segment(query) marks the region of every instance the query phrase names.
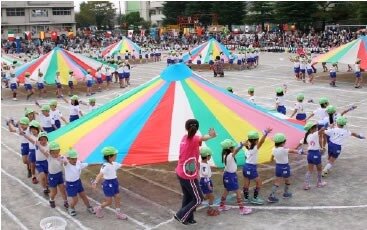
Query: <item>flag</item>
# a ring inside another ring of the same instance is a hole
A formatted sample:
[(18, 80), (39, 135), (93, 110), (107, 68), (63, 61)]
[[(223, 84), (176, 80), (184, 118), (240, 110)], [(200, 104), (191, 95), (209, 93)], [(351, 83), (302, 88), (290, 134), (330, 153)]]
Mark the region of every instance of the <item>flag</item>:
[(8, 40), (10, 41), (14, 41), (15, 40), (15, 36), (13, 31), (8, 31)]
[(25, 36), (25, 40), (31, 40), (31, 32), (30, 31), (26, 31), (24, 32)]
[(45, 38), (45, 32), (44, 31), (40, 31), (39, 34), (39, 39), (44, 40)]
[(16, 44), (16, 53), (20, 53), (21, 45), (21, 41), (19, 36), (17, 36), (15, 40)]
[(52, 41), (56, 41), (57, 39), (57, 33), (58, 32), (55, 31), (51, 32), (51, 39)]
[(142, 37), (145, 36), (145, 29), (141, 29), (140, 32), (140, 34)]
[(128, 37), (131, 38), (132, 38), (133, 34), (133, 30), (128, 30)]

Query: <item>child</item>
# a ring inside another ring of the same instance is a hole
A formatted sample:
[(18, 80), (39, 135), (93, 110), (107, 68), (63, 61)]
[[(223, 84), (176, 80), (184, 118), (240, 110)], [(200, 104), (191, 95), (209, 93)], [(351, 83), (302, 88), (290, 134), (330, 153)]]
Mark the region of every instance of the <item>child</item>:
[[(75, 120), (79, 119), (79, 115), (82, 116), (84, 115), (80, 109), (79, 104), (79, 99), (77, 95), (74, 95), (71, 97), (69, 111), (70, 111), (69, 122), (71, 122)], [(68, 99), (63, 98), (63, 99), (66, 103), (70, 103), (66, 100)]]
[(102, 178), (104, 179), (102, 186), (105, 197), (105, 201), (99, 206), (94, 207), (94, 211), (99, 219), (104, 216), (102, 209), (112, 204), (113, 199), (115, 203), (116, 213), (116, 217), (119, 219), (126, 220), (127, 216), (121, 212), (120, 208), (121, 204), (120, 203), (119, 184), (116, 173), (117, 170), (121, 168), (122, 164), (115, 162), (118, 151), (113, 147), (105, 147), (102, 149), (102, 153), (106, 162), (102, 165), (100, 172), (93, 183), (93, 188), (96, 189), (97, 185)]
[(298, 81), (300, 78), (300, 65), (299, 56), (294, 57), (296, 58), (291, 58), (291, 62), (292, 60), (294, 64), (294, 69), (295, 77)]
[(40, 121), (42, 129), (46, 132), (49, 133), (57, 129), (56, 125), (54, 120), (50, 114), (50, 106), (48, 105), (43, 105), (41, 109), (42, 113), (40, 115)]
[(17, 92), (18, 84), (16, 76), (15, 78), (15, 73), (14, 75), (10, 74), (10, 81), (9, 79), (10, 84), (10, 88), (12, 92), (13, 96), (13, 100), (16, 101), (18, 100), (16, 96), (17, 96)]
[(100, 92), (102, 92), (102, 90), (101, 86), (103, 82), (102, 77), (102, 70), (103, 64), (102, 66), (98, 68), (95, 74), (96, 80), (97, 78), (98, 90)]
[(105, 68), (106, 74), (106, 78), (107, 90), (111, 89), (110, 88), (110, 84), (112, 81), (112, 73), (109, 66), (106, 66)]
[(237, 203), (240, 209), (240, 215), (246, 215), (252, 213), (252, 209), (244, 206), (243, 202), (241, 198), (241, 192), (239, 189), (237, 175), (236, 173), (237, 169), (237, 164), (235, 158), (236, 154), (240, 151), (244, 144), (240, 143), (239, 147), (235, 148), (236, 147), (236, 143), (229, 139), (227, 139), (223, 141), (222, 140), (221, 145), (223, 149), (222, 152), (222, 161), (225, 165), (223, 177), (223, 182), (225, 189), (222, 195), (220, 204), (219, 211), (226, 211), (230, 209), (225, 206), (225, 203), (228, 193), (232, 191), (236, 192)]
[(242, 58), (242, 53), (241, 50), (237, 56), (237, 64), (239, 68), (239, 70), (240, 70), (244, 69), (241, 67), (243, 67)]
[(304, 98), (304, 94), (301, 93), (297, 95), (297, 103), (295, 103), (294, 111), (290, 117), (291, 119), (296, 113), (296, 120), (303, 121), (306, 119), (306, 115), (304, 111), (304, 107), (303, 102)]
[(81, 170), (89, 165), (78, 161), (78, 154), (75, 150), (71, 149), (67, 153), (67, 160), (63, 162), (65, 171), (66, 191), (69, 198), (70, 196), (72, 200), (69, 207), (68, 212), (72, 217), (76, 215), (75, 207), (78, 201), (78, 195), (83, 201), (87, 208), (87, 211), (92, 214), (96, 214), (95, 213), (84, 191), (82, 183), (80, 179)]
[(130, 73), (131, 67), (127, 59), (125, 62), (125, 64), (123, 68), (123, 72), (124, 78), (126, 82), (125, 88), (126, 87), (130, 85)]
[(120, 88), (125, 88), (125, 84), (124, 73), (124, 67), (122, 63), (118, 66), (120, 67), (115, 71), (117, 71), (119, 80)]
[(41, 96), (46, 94), (46, 92), (44, 82), (44, 77), (43, 73), (39, 71), (38, 76), (37, 84), (37, 88), (39, 91), (39, 97), (43, 97)]
[(96, 105), (96, 99), (94, 98), (90, 98), (89, 101), (89, 109), (88, 107), (89, 111), (90, 112), (96, 109), (97, 108), (99, 107), (97, 106)]
[(69, 88), (69, 96), (75, 95), (74, 94), (74, 80), (75, 82), (74, 74), (72, 70), (69, 70), (68, 84)]
[(86, 84), (87, 88), (87, 92), (86, 96), (90, 96), (95, 93), (92, 92), (93, 82), (93, 78), (91, 74), (91, 70), (89, 68), (87, 71), (87, 75), (85, 75)]
[(28, 93), (30, 93), (27, 96), (27, 100), (29, 100), (29, 99), (34, 93), (34, 89), (32, 87), (32, 82), (31, 82), (32, 80), (30, 78), (30, 74), (31, 73), (27, 72), (25, 74), (25, 79), (24, 86), (27, 92)]
[(346, 129), (345, 126), (347, 124), (347, 120), (344, 116), (339, 116), (336, 120), (337, 127), (332, 127), (325, 130), (325, 134), (329, 137), (328, 148), (328, 162), (322, 172), (323, 177), (327, 176), (331, 168), (332, 168), (341, 152), (342, 146), (344, 142), (348, 137), (353, 136), (360, 139), (365, 139), (365, 137), (360, 134), (357, 134)]
[(326, 62), (322, 62), (323, 72), (327, 72), (328, 70), (327, 65), (326, 67)]
[(255, 87), (249, 87), (248, 89), (249, 101), (255, 104), (254, 88)]
[(303, 55), (305, 54), (301, 54), (300, 61), (300, 79), (304, 80), (302, 81), (305, 82), (305, 77), (306, 69), (307, 61), (305, 56)]
[(65, 124), (68, 124), (68, 121), (64, 118), (62, 114), (57, 108), (57, 101), (55, 100), (51, 100), (49, 104), (50, 108), (51, 108), (50, 113), (50, 115), (54, 121), (57, 130), (58, 129), (62, 126), (61, 125), (60, 119), (64, 121)]
[(304, 140), (304, 144), (308, 144), (308, 153), (307, 158), (308, 164), (308, 168), (307, 172), (305, 176), (305, 180), (303, 189), (305, 190), (309, 190), (310, 189), (310, 185), (311, 175), (312, 174), (315, 167), (316, 165), (317, 173), (317, 185), (315, 185), (319, 188), (326, 186), (327, 183), (322, 181), (321, 179), (322, 175), (322, 167), (319, 135), (324, 132), (324, 128), (322, 128), (318, 130), (317, 128), (317, 124), (313, 122), (307, 122), (307, 124), (303, 127), (306, 131), (305, 137)]
[(49, 197), (50, 195), (49, 203), (51, 208), (55, 208), (56, 206), (55, 202), (55, 198), (57, 194), (57, 190), (59, 190), (64, 201), (64, 207), (68, 210), (69, 206), (67, 199), (64, 183), (62, 168), (63, 163), (64, 159), (60, 154), (60, 147), (58, 143), (56, 142), (50, 142), (49, 145), (49, 151), (48, 151), (40, 146), (39, 147), (42, 154), (47, 158), (48, 168), (49, 173), (48, 176), (48, 185), (50, 189), (50, 192)]
[(36, 147), (34, 143), (35, 143), (41, 130), (41, 127), (39, 122), (34, 120), (29, 123), (29, 134), (24, 132), (20, 132), (20, 135), (22, 135), (28, 140), (29, 146), (28, 162), (29, 162), (32, 175), (32, 183), (37, 185), (38, 181), (35, 174), (36, 166)]
[(40, 132), (38, 136), (38, 140), (37, 141), (35, 140), (29, 139), (29, 141), (33, 142), (36, 148), (35, 157), (36, 155), (36, 168), (38, 172), (38, 179), (43, 189), (44, 196), (48, 196), (50, 191), (49, 192), (47, 180), (48, 176), (48, 164), (47, 159), (43, 153), (41, 153), (41, 147), (44, 151), (48, 151), (48, 140), (47, 133), (45, 132)]
[(353, 87), (357, 88), (361, 88), (362, 80), (361, 72), (360, 68), (360, 64), (361, 60), (359, 59), (358, 58), (354, 66), (354, 71), (356, 79), (355, 80), (355, 86)]
[(286, 85), (284, 85), (284, 88), (280, 87), (276, 88), (276, 109), (278, 112), (283, 114), (286, 115), (286, 108), (284, 104), (284, 93), (285, 95), (287, 88), (286, 90)]
[(57, 98), (59, 98), (63, 96), (62, 91), (61, 79), (60, 75), (60, 71), (58, 69), (56, 72), (55, 80), (57, 91), (56, 89), (56, 94)]
[(328, 115), (324, 120), (324, 123), (326, 127), (329, 125), (334, 125), (338, 117), (342, 116), (351, 111), (357, 108), (357, 106), (352, 106), (349, 108), (345, 110), (341, 113), (336, 113), (336, 107), (332, 105), (328, 105), (326, 109), (326, 111)]
[(290, 153), (299, 153), (293, 149), (284, 148), (286, 141), (286, 136), (281, 133), (276, 133), (273, 138), (275, 145), (273, 150), (272, 161), (275, 159), (276, 165), (275, 170), (275, 174), (276, 178), (272, 187), (272, 191), (268, 198), (268, 203), (275, 203), (280, 200), (276, 197), (276, 192), (280, 184), (281, 180), (284, 180), (285, 185), (284, 188), (283, 198), (287, 199), (292, 197), (292, 193), (289, 191), (291, 171), (290, 170), (288, 155)]
[(309, 79), (309, 83), (313, 84), (314, 74), (313, 76), (314, 71), (313, 66), (312, 68), (311, 61), (313, 60), (309, 59), (307, 64), (306, 66), (307, 72)]
[(202, 161), (201, 160), (200, 166), (200, 170), (199, 174), (200, 178), (200, 188), (204, 195), (204, 200), (208, 200), (208, 206), (207, 215), (210, 216), (216, 216), (220, 214), (218, 210), (213, 208), (212, 206), (214, 202), (213, 185), (211, 178), (212, 172), (211, 174), (211, 169), (208, 163), (211, 157), (212, 153), (211, 149), (204, 146), (200, 148), (200, 153)]
[(335, 63), (333, 63), (331, 68), (330, 69), (330, 86), (335, 87), (336, 87), (336, 68), (337, 64)]
[[(254, 131), (250, 131), (248, 134), (248, 140), (244, 143), (247, 150), (246, 155), (246, 162), (243, 167), (244, 185), (243, 190), (245, 203), (248, 202), (261, 205), (265, 202), (258, 196), (262, 183), (257, 171), (258, 151), (261, 147), (265, 140), (267, 136), (272, 130), (271, 128), (267, 128), (264, 132), (264, 134), (259, 141), (259, 136), (258, 132)], [(249, 188), (251, 180), (255, 180), (256, 184), (254, 191), (253, 199), (249, 199)]]

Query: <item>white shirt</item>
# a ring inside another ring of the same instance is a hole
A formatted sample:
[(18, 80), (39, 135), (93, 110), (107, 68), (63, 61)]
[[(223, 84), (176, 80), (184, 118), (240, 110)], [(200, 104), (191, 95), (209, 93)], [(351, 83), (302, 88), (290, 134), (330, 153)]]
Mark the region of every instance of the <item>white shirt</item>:
[(40, 122), (41, 126), (46, 128), (50, 127), (54, 127), (52, 126), (56, 124), (55, 123), (54, 118), (53, 120), (51, 115), (50, 113), (48, 117), (47, 117), (41, 113), (39, 117), (40, 117)]
[(88, 74), (86, 76), (85, 74), (85, 78), (88, 82), (89, 81), (93, 79), (92, 75)]
[(107, 70), (106, 71), (106, 76), (111, 76), (111, 70), (109, 69)]
[[(30, 131), (28, 126), (26, 130), (22, 130), (19, 126), (18, 132), (19, 134), (19, 129), (23, 131), (24, 133), (25, 131), (25, 135), (30, 136), (30, 134), (31, 136)], [(29, 143), (29, 142), (25, 137), (21, 135), (20, 138), (21, 136), (21, 143)]]
[(91, 106), (93, 105), (89, 105), (89, 108), (88, 108), (90, 112), (98, 108), (98, 106), (97, 105)]
[(126, 64), (123, 68), (123, 70), (125, 73), (129, 73), (130, 71), (130, 67), (127, 65)]
[(44, 76), (40, 77), (39, 75), (37, 83), (38, 81), (38, 83), (42, 83), (43, 85), (44, 81)]
[(56, 83), (60, 83), (60, 76), (56, 75), (55, 80)]
[(63, 164), (62, 160), (57, 158), (53, 158), (50, 154), (47, 159), (48, 163), (48, 170), (50, 174), (55, 174), (61, 172), (62, 172)]
[[(29, 149), (31, 149), (35, 150), (36, 148), (34, 144), (32, 142), (28, 141), (29, 145)], [(30, 135), (28, 136), (35, 142), (37, 140), (37, 136), (36, 138), (32, 133), (29, 132)]]
[(336, 128), (333, 128), (325, 130), (325, 134), (329, 136), (330, 138), (330, 142), (331, 142), (338, 145), (343, 145), (345, 140), (349, 137), (350, 137), (352, 133), (348, 130), (344, 128), (334, 127)]
[(59, 120), (61, 119), (62, 115), (62, 113), (57, 109), (53, 110), (50, 110), (50, 115), (54, 121)]
[(232, 153), (228, 154), (228, 155), (226, 159), (226, 164), (224, 170), (225, 171), (231, 173), (233, 173), (237, 171), (237, 165), (233, 157), (233, 153)]
[(330, 71), (328, 72), (332, 73), (336, 72), (336, 67), (332, 66), (331, 68), (330, 66)]
[(10, 83), (11, 84), (17, 84), (17, 78), (15, 77), (10, 77), (10, 81), (9, 79)]
[(310, 63), (309, 63), (306, 65), (306, 69), (312, 69), (312, 67)]
[(321, 108), (321, 107), (317, 109), (313, 112), (313, 113), (316, 118), (317, 118), (318, 122), (318, 124), (325, 124), (324, 121), (325, 118), (328, 118), (328, 113), (326, 112), (326, 108)]
[(303, 102), (299, 102), (295, 103), (295, 105), (294, 109), (297, 110), (297, 114), (304, 114), (305, 113), (304, 110)]
[(249, 101), (255, 104), (255, 96), (250, 96), (249, 99)]
[(299, 68), (300, 66), (300, 62), (294, 62), (294, 66), (295, 68)]
[(70, 105), (69, 109), (70, 111), (70, 115), (72, 116), (79, 115), (79, 111), (80, 111), (79, 105), (73, 106), (75, 105)]
[(103, 175), (103, 177), (105, 180), (109, 180), (117, 178), (116, 171), (120, 168), (122, 164), (116, 162), (112, 162), (112, 164), (108, 163), (103, 163), (100, 171)]
[(284, 96), (277, 96), (276, 98), (276, 102), (278, 105), (279, 106), (284, 106)]
[(253, 149), (249, 150), (247, 150), (246, 154), (245, 152), (246, 158), (246, 163), (251, 164), (252, 164), (256, 165), (258, 161), (258, 150), (256, 145)]
[(288, 164), (289, 162), (288, 157), (289, 149), (287, 149), (283, 147), (278, 147), (273, 149), (273, 155), (276, 163), (279, 164)]
[[(47, 160), (46, 156), (42, 153), (38, 146), (36, 146), (36, 151), (35, 153), (36, 161), (42, 161)], [(49, 149), (48, 145), (40, 147), (46, 150), (44, 151), (48, 151), (49, 150), (48, 147)]]
[(30, 77), (25, 77), (24, 80), (25, 78), (24, 83), (25, 84), (31, 84), (32, 83), (30, 79)]
[(79, 161), (77, 161), (75, 166), (67, 162), (67, 163), (68, 164), (64, 165), (65, 173), (65, 181), (70, 182), (74, 182), (80, 179), (81, 170), (89, 165), (87, 164), (89, 163), (82, 163)]
[[(199, 172), (200, 178), (211, 178), (212, 175), (211, 168), (208, 163), (201, 162), (200, 165), (200, 170)], [(228, 161), (228, 158), (227, 159)]]
[(360, 65), (359, 64), (355, 64), (354, 67), (354, 72), (360, 72)]
[(96, 72), (95, 77), (98, 78), (102, 78), (102, 74), (100, 70)]
[(71, 74), (70, 73), (68, 80), (69, 81), (74, 81), (74, 76)]
[(315, 133), (310, 134), (307, 136), (308, 150), (318, 150), (320, 149), (319, 136), (318, 132), (313, 132)]
[(122, 66), (118, 68), (117, 71), (120, 75), (121, 74), (124, 72), (124, 68)]

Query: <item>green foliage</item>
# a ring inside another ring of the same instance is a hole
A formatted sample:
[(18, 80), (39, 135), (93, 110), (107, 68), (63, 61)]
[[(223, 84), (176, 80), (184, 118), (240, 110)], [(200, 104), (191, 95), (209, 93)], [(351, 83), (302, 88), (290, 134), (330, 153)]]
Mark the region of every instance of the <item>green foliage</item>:
[(177, 17), (183, 15), (186, 8), (186, 6), (188, 2), (184, 1), (166, 1), (163, 5), (163, 6), (162, 12), (165, 17), (163, 21), (163, 25), (177, 24)]
[(211, 11), (217, 14), (218, 16), (219, 24), (222, 25), (228, 25), (230, 26), (234, 24), (235, 25), (239, 25), (243, 24), (243, 20), (246, 13), (246, 2), (242, 1), (230, 1), (222, 2), (224, 1), (220, 1), (216, 2), (213, 2)]
[(78, 26), (81, 27), (96, 25), (99, 29), (103, 26), (112, 28), (113, 26), (113, 19), (115, 15), (115, 9), (113, 3), (112, 3), (108, 1), (89, 1), (87, 2), (82, 2), (80, 5), (80, 12), (76, 14), (76, 21)]
[(136, 27), (142, 26), (140, 27), (147, 29), (150, 27), (150, 22), (146, 21), (141, 17), (140, 16), (139, 12), (132, 12), (125, 15), (121, 15), (121, 16), (118, 20), (119, 24), (125, 29), (133, 29), (132, 26), (136, 29)]
[(248, 13), (246, 14), (245, 21), (246, 23), (253, 24), (261, 23), (263, 31), (265, 22), (273, 22), (274, 20), (274, 8), (275, 2), (265, 1), (256, 1), (258, 2), (253, 2), (249, 3), (248, 9)]

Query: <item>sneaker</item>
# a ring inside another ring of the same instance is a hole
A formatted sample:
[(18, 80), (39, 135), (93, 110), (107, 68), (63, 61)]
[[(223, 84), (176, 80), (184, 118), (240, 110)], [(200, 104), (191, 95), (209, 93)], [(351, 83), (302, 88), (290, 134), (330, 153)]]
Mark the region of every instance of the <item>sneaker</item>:
[(222, 206), (221, 206), (217, 209), (221, 212), (230, 210), (230, 207), (228, 207), (224, 205)]
[(33, 177), (32, 180), (33, 185), (34, 184), (38, 184), (38, 181), (36, 177)]
[(268, 198), (268, 202), (271, 203), (276, 203), (280, 200), (276, 197), (274, 196), (269, 196)]
[(74, 208), (69, 208), (68, 211), (69, 215), (74, 216), (76, 216), (76, 212)]
[(120, 211), (119, 211), (115, 213), (117, 214), (116, 215), (117, 219), (124, 220), (126, 220), (128, 218), (125, 214)]
[(305, 190), (309, 190), (310, 189), (310, 185), (308, 183), (304, 183), (303, 188)]
[(248, 204), (251, 203), (251, 199), (249, 198), (244, 198), (244, 203)]
[(242, 215), (246, 215), (252, 213), (252, 209), (247, 207), (242, 207), (244, 208), (240, 208), (239, 214)]
[(55, 201), (53, 201), (49, 200), (49, 203), (51, 208), (55, 208), (56, 206)]
[(179, 218), (178, 217), (175, 213), (174, 218), (174, 219), (181, 223), (185, 225), (188, 225), (188, 222), (184, 222)]
[(94, 207), (93, 209), (95, 213), (98, 218), (102, 218), (104, 215), (102, 211), (102, 208), (99, 206)]
[(87, 207), (87, 211), (91, 214), (96, 214), (96, 213), (94, 209), (92, 206), (88, 206), (90, 207)]
[(64, 201), (64, 206), (67, 210), (69, 207), (68, 201)]
[(327, 170), (323, 170), (322, 173), (322, 177), (327, 177), (328, 173), (328, 171)]
[(317, 188), (321, 188), (326, 186), (327, 184), (328, 183), (324, 181), (322, 182), (318, 182), (316, 186)]
[(198, 223), (193, 219), (186, 222), (190, 225), (195, 225)]
[(283, 198), (287, 199), (292, 197), (292, 193), (290, 192), (284, 192), (283, 194)]
[(264, 204), (264, 200), (259, 197), (255, 197), (257, 198), (252, 198), (251, 201), (252, 205), (253, 204), (261, 205)]

